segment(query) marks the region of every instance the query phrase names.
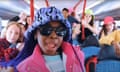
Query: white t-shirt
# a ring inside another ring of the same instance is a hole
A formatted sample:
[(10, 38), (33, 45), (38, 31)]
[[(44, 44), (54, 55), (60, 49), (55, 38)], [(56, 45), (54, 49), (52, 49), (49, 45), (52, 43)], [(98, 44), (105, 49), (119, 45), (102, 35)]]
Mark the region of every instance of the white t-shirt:
[(49, 56), (47, 55), (43, 55), (44, 58), (46, 62), (46, 64), (48, 67), (50, 71), (51, 72), (65, 72), (65, 67), (64, 66), (61, 58), (60, 55)]

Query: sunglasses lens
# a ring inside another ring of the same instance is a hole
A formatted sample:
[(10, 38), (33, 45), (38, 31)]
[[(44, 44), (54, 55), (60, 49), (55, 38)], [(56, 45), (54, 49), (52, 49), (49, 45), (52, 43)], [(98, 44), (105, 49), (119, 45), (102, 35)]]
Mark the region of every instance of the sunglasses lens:
[(63, 38), (66, 34), (66, 31), (60, 31), (62, 32), (57, 32), (55, 33), (59, 36), (63, 36)]
[(64, 37), (66, 35), (67, 31), (65, 28), (59, 28), (56, 30), (56, 34), (59, 36), (63, 36)]
[(51, 34), (52, 30), (49, 28), (41, 28), (40, 31), (41, 34), (45, 36), (49, 36)]
[[(48, 28), (44, 27), (39, 29), (40, 30), (40, 34), (45, 36), (49, 36), (52, 32), (53, 30), (54, 32), (54, 28)], [(61, 27), (60, 28), (56, 28), (55, 31), (55, 33), (59, 36), (63, 36), (64, 37), (66, 35), (67, 31), (65, 28)]]

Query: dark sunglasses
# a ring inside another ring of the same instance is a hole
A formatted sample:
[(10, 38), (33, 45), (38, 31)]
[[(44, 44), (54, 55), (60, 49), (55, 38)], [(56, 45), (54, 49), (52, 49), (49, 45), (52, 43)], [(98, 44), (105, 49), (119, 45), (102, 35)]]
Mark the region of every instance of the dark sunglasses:
[(41, 27), (39, 28), (40, 32), (40, 34), (44, 36), (49, 36), (54, 30), (56, 34), (56, 35), (64, 37), (65, 35), (66, 37), (67, 29), (66, 28), (61, 26), (62, 27), (49, 27), (51, 26), (47, 27), (48, 26), (44, 27)]

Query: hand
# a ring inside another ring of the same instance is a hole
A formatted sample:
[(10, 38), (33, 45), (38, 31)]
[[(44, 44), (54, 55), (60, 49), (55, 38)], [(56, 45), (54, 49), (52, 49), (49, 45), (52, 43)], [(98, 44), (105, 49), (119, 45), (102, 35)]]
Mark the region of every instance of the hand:
[(25, 20), (27, 16), (28, 15), (24, 12), (22, 12), (19, 14), (20, 20), (25, 21)]
[(82, 26), (83, 24), (85, 28), (88, 28), (89, 25), (86, 19), (82, 19)]
[(115, 52), (118, 57), (120, 57), (120, 44), (117, 42), (113, 41), (112, 44), (114, 46)]

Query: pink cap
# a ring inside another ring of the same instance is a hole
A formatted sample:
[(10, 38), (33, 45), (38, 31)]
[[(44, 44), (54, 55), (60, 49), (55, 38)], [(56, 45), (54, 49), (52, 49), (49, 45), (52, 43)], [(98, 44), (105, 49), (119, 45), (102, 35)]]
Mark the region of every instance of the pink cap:
[(115, 23), (113, 17), (109, 16), (108, 16), (104, 18), (104, 24), (106, 25), (112, 23), (114, 24)]

